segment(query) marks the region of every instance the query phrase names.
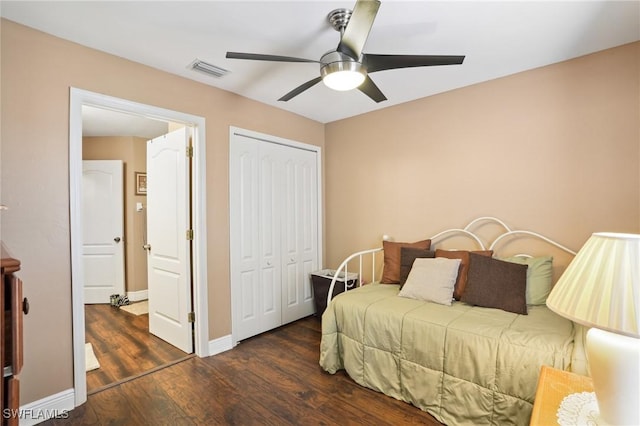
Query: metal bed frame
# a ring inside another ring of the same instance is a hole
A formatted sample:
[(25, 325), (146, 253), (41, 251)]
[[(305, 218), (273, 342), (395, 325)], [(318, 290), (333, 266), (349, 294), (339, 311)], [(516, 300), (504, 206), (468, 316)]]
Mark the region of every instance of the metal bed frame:
[[(452, 228), (437, 233), (430, 238), (432, 243), (443, 240), (453, 235), (461, 235), (466, 236), (475, 241), (481, 250), (494, 250), (498, 243), (510, 236), (524, 235), (534, 237), (542, 240), (574, 256), (576, 252), (557, 242), (541, 234), (527, 230), (516, 230), (512, 229), (503, 221), (497, 218), (488, 216), (484, 216), (473, 220), (463, 228)], [(372, 260), (372, 276), (375, 281), (376, 273), (376, 254), (383, 251), (383, 247), (378, 247), (357, 252), (352, 254), (345, 259), (336, 270), (331, 282), (328, 292), (327, 299), (327, 306), (331, 301), (335, 285), (339, 278), (348, 276), (348, 264), (355, 259), (358, 264), (358, 278), (355, 287), (361, 286), (363, 271), (363, 260), (369, 255)], [(479, 236), (472, 232), (472, 229), (481, 222), (499, 224), (505, 231), (494, 239), (487, 247)], [(519, 254), (515, 256), (532, 257), (527, 254)], [(347, 289), (347, 279), (344, 280), (345, 292)]]

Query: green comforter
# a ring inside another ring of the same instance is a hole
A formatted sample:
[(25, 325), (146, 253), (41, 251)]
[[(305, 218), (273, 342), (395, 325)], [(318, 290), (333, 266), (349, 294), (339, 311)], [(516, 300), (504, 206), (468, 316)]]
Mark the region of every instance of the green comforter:
[(322, 318), (322, 332), (320, 366), (331, 374), (343, 368), (359, 384), (412, 404), (428, 412), (441, 422), (451, 425), (464, 424), (528, 425), (536, 390), (537, 378), (542, 365), (569, 370), (574, 346), (574, 327), (572, 322), (557, 315), (544, 306), (529, 306), (529, 315), (519, 315), (496, 309), (473, 307), (460, 302), (447, 306), (398, 297), (398, 285), (372, 284), (338, 295), (329, 305)]

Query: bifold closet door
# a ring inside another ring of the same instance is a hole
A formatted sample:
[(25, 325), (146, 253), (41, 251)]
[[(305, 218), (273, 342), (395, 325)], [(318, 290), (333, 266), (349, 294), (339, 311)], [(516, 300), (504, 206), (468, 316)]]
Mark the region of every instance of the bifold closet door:
[(230, 167), (231, 279), (233, 335), (235, 340), (241, 340), (311, 314), (314, 308), (309, 273), (318, 268), (317, 153), (247, 137), (235, 135), (230, 144)]

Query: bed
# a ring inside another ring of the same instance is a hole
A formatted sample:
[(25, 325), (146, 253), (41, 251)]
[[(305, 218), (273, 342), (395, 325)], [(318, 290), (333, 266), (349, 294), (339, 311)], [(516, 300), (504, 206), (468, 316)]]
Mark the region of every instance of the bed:
[[(377, 276), (376, 256), (384, 256), (382, 278), (332, 297), (333, 289), (340, 281), (333, 279), (328, 295), (327, 308), (322, 317), (322, 336), (320, 352), (320, 366), (331, 375), (344, 369), (353, 380), (361, 385), (414, 405), (446, 424), (508, 424), (523, 425), (529, 423), (540, 367), (545, 365), (586, 375), (588, 370), (583, 347), (584, 329), (550, 311), (543, 302), (552, 284), (549, 270), (550, 256), (512, 256), (502, 259), (496, 247), (508, 240), (534, 238), (570, 254), (575, 252), (541, 235), (530, 231), (512, 230), (498, 218), (482, 217), (463, 228), (447, 229), (426, 240), (437, 245), (453, 235), (463, 235), (476, 245), (475, 250), (442, 250), (436, 247), (416, 248), (407, 243), (383, 244), (383, 248), (367, 250), (349, 256), (337, 270), (336, 275), (346, 272), (355, 259), (360, 277), (370, 257), (372, 279)], [(512, 291), (510, 287), (518, 287), (517, 306), (487, 307), (484, 293), (503, 295)], [(400, 283), (388, 283), (389, 263), (385, 252), (399, 247), (401, 268)], [(472, 229), (487, 223), (500, 225), (504, 230), (487, 245)], [(442, 285), (424, 297), (412, 295), (413, 290), (424, 287), (424, 282), (439, 281), (448, 283), (441, 296)], [(488, 289), (491, 283), (503, 281), (509, 286)], [(447, 269), (444, 278), (432, 278), (441, 272), (438, 268)], [(542, 281), (548, 287), (541, 292), (535, 289)], [(480, 299), (467, 297), (480, 289)], [(426, 252), (437, 252), (438, 256), (427, 257)], [(461, 289), (457, 288), (462, 278), (466, 281)], [(449, 262), (467, 256), (467, 261)], [(421, 251), (424, 257), (412, 257)], [(543, 269), (545, 278), (539, 281)]]

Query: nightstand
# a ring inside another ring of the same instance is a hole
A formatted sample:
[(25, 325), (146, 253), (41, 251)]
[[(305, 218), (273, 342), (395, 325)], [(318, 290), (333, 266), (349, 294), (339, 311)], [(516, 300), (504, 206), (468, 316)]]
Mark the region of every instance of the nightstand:
[(542, 366), (539, 378), (530, 425), (535, 426), (542, 425), (546, 426), (551, 425), (558, 425), (557, 418), (557, 412), (563, 399), (568, 395), (575, 393), (586, 392), (593, 392), (593, 386), (591, 378), (573, 373), (552, 368), (548, 366)]

